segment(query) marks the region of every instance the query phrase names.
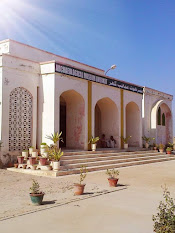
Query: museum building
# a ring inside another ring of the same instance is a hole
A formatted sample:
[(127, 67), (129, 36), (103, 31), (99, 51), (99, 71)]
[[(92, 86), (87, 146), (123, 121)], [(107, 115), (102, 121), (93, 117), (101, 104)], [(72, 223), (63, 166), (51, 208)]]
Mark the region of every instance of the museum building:
[(116, 147), (123, 148), (121, 137), (132, 136), (129, 142), (129, 147), (142, 147), (142, 136), (155, 137), (157, 143), (161, 143), (165, 144), (173, 141), (172, 112), (172, 104), (173, 96), (156, 90), (119, 80), (105, 75), (105, 71), (58, 55), (12, 40), (5, 40), (0, 42), (0, 131), (0, 139), (3, 143), (2, 151), (10, 153), (21, 151), (32, 146), (38, 149), (41, 142), (52, 143), (45, 137), (52, 134), (50, 133), (62, 131), (64, 143), (60, 146), (69, 149), (73, 149), (88, 150), (88, 140), (93, 136), (100, 136), (104, 133), (107, 139), (112, 135), (117, 142)]

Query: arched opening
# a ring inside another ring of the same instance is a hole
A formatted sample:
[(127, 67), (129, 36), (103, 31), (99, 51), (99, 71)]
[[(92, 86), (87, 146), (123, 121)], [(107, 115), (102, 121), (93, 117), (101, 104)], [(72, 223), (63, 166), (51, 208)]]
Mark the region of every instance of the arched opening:
[(19, 151), (26, 150), (31, 146), (32, 142), (32, 125), (33, 105), (33, 98), (30, 92), (24, 88), (22, 87), (17, 87), (10, 93), (9, 114), (9, 151)]
[(119, 117), (118, 110), (116, 105), (111, 99), (106, 97), (100, 100), (96, 103), (95, 110), (95, 136), (97, 136), (101, 137), (103, 133), (105, 136), (106, 140), (110, 139), (111, 136), (113, 136), (116, 141), (116, 147), (119, 147)]
[(162, 103), (159, 107), (157, 113), (158, 115), (159, 113), (159, 108), (161, 111), (161, 124), (160, 126), (158, 121), (157, 124), (157, 138), (156, 142), (159, 144), (160, 143), (167, 144), (168, 142), (172, 142), (172, 116), (171, 111), (167, 105), (168, 104)]
[(131, 137), (128, 142), (129, 146), (138, 147), (140, 144), (141, 133), (140, 126), (141, 122), (140, 112), (139, 108), (137, 104), (133, 102), (131, 102), (127, 104), (126, 109), (126, 137), (132, 136)]
[(80, 94), (73, 90), (69, 90), (62, 93), (60, 97), (60, 133), (62, 130), (62, 135), (64, 143), (60, 143), (60, 147), (64, 147), (72, 149), (84, 149), (85, 130), (84, 127), (85, 123), (84, 121), (85, 109), (85, 105), (83, 97)]

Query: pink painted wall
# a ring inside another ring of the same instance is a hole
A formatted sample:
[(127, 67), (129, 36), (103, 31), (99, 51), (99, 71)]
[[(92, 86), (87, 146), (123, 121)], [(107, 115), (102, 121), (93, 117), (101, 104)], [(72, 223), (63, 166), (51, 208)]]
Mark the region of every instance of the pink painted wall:
[[(95, 121), (96, 125), (99, 121), (100, 122), (99, 133), (100, 134), (95, 136), (100, 136), (105, 133), (106, 139), (110, 139), (110, 135), (111, 137), (112, 135), (117, 142), (117, 145), (115, 146), (119, 147), (119, 115), (118, 110), (116, 105), (111, 99), (107, 98), (103, 98), (97, 102), (98, 108), (99, 106), (100, 113), (98, 117), (100, 117), (100, 119), (95, 119)], [(97, 114), (96, 112), (96, 116), (97, 118)]]
[(78, 149), (84, 149), (85, 126), (85, 120), (84, 122), (85, 112), (85, 106), (84, 101), (82, 96), (76, 92), (72, 90), (62, 93), (64, 94), (60, 95), (65, 99), (66, 103), (66, 110), (67, 114), (66, 119), (66, 146), (67, 148)]
[(131, 102), (127, 104), (126, 109), (126, 137), (131, 136), (132, 136), (129, 140), (128, 142), (129, 146), (134, 146), (138, 147), (139, 145), (140, 140), (141, 136), (140, 132), (140, 120), (141, 122), (140, 112), (138, 106), (133, 102)]

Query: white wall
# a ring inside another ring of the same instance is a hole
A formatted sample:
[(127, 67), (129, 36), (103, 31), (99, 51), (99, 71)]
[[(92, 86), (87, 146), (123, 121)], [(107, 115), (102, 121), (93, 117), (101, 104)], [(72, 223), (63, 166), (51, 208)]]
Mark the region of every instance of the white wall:
[[(155, 137), (157, 141), (157, 137), (158, 131), (160, 131), (160, 128), (157, 132), (157, 112), (158, 108), (161, 103), (165, 103), (167, 105), (171, 112), (172, 114), (172, 102), (173, 96), (150, 88), (145, 87), (144, 90), (144, 106), (143, 125), (143, 135), (147, 136), (148, 137)], [(173, 138), (173, 127), (171, 127), (171, 129), (169, 132), (171, 140), (172, 142)], [(166, 132), (161, 132), (163, 138), (163, 134)], [(171, 118), (171, 125), (173, 124)], [(155, 143), (159, 143), (160, 140), (158, 140), (159, 141)]]
[(17, 87), (21, 87), (25, 88), (32, 94), (33, 98), (33, 122), (32, 143), (34, 147), (36, 145), (36, 141), (37, 115), (37, 88), (39, 76), (39, 64), (27, 61), (8, 55), (3, 54), (2, 62), (3, 68), (2, 67), (3, 75), (2, 81), (3, 85), (2, 94), (3, 98), (2, 107), (2, 134), (3, 148), (1, 148), (5, 151), (8, 151), (9, 147), (9, 99), (11, 91), (15, 89)]
[(79, 62), (51, 53), (25, 44), (23, 44), (19, 42), (11, 40), (9, 40), (10, 48), (10, 54), (12, 55), (26, 59), (27, 59), (38, 62), (43, 62), (55, 60), (58, 62), (69, 65), (73, 66), (78, 67), (81, 69), (97, 73), (102, 75), (104, 74), (104, 70), (99, 69)]
[(9, 41), (0, 41), (0, 55), (1, 55), (5, 53), (9, 53)]

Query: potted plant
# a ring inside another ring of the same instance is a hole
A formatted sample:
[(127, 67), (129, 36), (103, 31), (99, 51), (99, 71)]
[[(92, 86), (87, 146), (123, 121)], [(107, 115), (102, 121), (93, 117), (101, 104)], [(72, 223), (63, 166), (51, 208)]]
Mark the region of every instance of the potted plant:
[(166, 153), (169, 154), (171, 154), (172, 148), (171, 147), (167, 147), (166, 149)]
[(109, 184), (111, 187), (116, 187), (119, 179), (117, 178), (119, 174), (119, 171), (114, 169), (109, 170), (111, 169), (107, 169), (106, 174), (110, 177), (108, 178)]
[(52, 166), (54, 171), (58, 171), (60, 167), (60, 159), (63, 155), (63, 152), (56, 146), (54, 146), (50, 148), (49, 151), (49, 156), (52, 161), (53, 159)]
[(31, 200), (34, 205), (41, 205), (43, 200), (44, 195), (45, 193), (40, 191), (40, 187), (38, 182), (33, 179), (33, 182), (31, 187), (30, 188), (30, 196)]
[(45, 151), (46, 153), (47, 145), (47, 144), (43, 142), (43, 143), (40, 144), (40, 152), (41, 156)]
[(158, 145), (155, 143), (153, 143), (153, 150), (157, 150), (158, 149)]
[(149, 143), (151, 140), (155, 140), (155, 138), (152, 138), (144, 136), (142, 138), (144, 142), (145, 140), (145, 148), (148, 149), (149, 147)]
[(41, 166), (45, 166), (47, 161), (47, 157), (42, 156), (38, 159), (40, 160), (40, 164)]
[(91, 142), (91, 147), (92, 151), (96, 151), (96, 144), (99, 140), (99, 137), (94, 137), (96, 138), (92, 137), (91, 138), (88, 143), (89, 145)]
[(128, 149), (128, 140), (133, 136), (130, 136), (126, 137), (121, 137), (122, 140), (124, 144), (124, 149)]
[(164, 147), (165, 147), (161, 142), (159, 145), (159, 152), (163, 153), (164, 151)]
[(26, 160), (28, 157), (28, 150), (24, 150), (23, 152), (22, 150), (22, 155)]
[(32, 157), (37, 158), (38, 156), (38, 150), (37, 152), (36, 150), (32, 152)]
[(174, 144), (169, 142), (168, 143), (169, 147), (173, 148), (172, 149), (173, 151), (174, 147)]
[(17, 156), (18, 164), (23, 164), (24, 160), (24, 156)]
[(86, 184), (82, 184), (82, 183), (86, 177), (88, 171), (87, 170), (85, 166), (81, 166), (80, 171), (80, 178), (79, 183), (75, 183), (74, 186), (74, 194), (77, 195), (82, 195), (84, 193), (84, 189)]
[(29, 154), (31, 157), (33, 150), (34, 152), (34, 147), (30, 147), (29, 150)]
[(54, 146), (60, 147), (59, 146), (59, 141), (62, 141), (63, 143), (63, 138), (61, 137), (62, 133), (63, 132), (57, 133), (59, 132), (53, 132), (55, 133), (50, 135), (52, 136), (46, 136), (46, 138), (52, 140), (54, 144)]

